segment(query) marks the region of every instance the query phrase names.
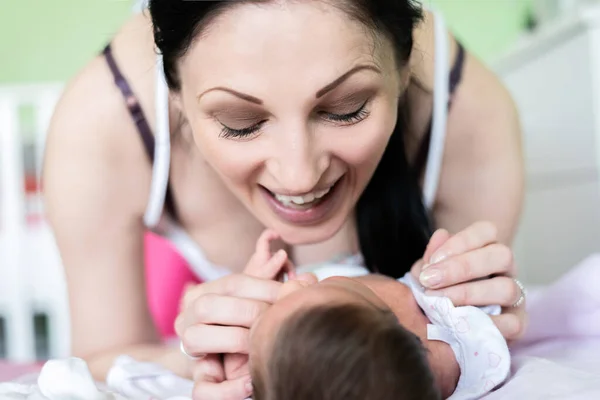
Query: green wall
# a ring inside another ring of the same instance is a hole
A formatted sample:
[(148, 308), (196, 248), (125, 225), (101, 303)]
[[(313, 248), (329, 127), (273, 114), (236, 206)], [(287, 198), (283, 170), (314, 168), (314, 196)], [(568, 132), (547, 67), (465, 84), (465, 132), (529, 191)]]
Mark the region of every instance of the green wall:
[(531, 6), (531, 0), (425, 0), (424, 4), (433, 4), (434, 8), (442, 12), (445, 17), (450, 28), (466, 47), (472, 52), (484, 60), (492, 60), (509, 49), (511, 45), (518, 39), (524, 29), (527, 13)]
[(130, 13), (132, 3), (128, 0), (0, 0), (0, 84), (8, 82), (64, 81), (72, 76), (96, 53), (100, 50)]
[[(130, 14), (132, 0), (0, 0), (0, 84), (8, 82), (64, 81), (71, 77), (97, 53), (116, 31), (121, 24)], [(488, 60), (505, 50), (518, 38), (530, 0), (424, 0), (425, 5), (431, 3), (445, 15), (449, 26), (469, 49), (484, 60)]]

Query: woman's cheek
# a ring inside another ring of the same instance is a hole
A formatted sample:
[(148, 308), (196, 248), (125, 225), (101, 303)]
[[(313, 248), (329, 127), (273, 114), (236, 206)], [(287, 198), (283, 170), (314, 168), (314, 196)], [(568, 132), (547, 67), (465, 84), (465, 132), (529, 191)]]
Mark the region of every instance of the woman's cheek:
[(370, 116), (368, 119), (351, 128), (347, 133), (345, 140), (339, 143), (344, 145), (339, 147), (339, 155), (349, 164), (358, 167), (370, 165), (370, 169), (375, 168), (384, 152), (394, 127), (393, 124), (389, 124), (385, 119), (379, 118), (370, 118), (376, 116)]
[(246, 182), (260, 166), (261, 162), (261, 150), (251, 141), (238, 141), (227, 139), (220, 137), (218, 132), (214, 132), (214, 137), (207, 137), (207, 135), (194, 135), (196, 144), (204, 159), (217, 173), (228, 180), (235, 182)]

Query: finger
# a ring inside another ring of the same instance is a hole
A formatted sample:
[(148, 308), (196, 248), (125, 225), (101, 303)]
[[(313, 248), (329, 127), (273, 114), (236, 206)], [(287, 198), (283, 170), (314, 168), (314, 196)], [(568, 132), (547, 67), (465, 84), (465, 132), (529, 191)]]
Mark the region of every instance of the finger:
[(487, 245), (497, 241), (497, 228), (491, 222), (478, 222), (449, 238), (443, 245), (439, 247), (429, 259), (424, 259), (430, 264), (435, 264), (451, 256), (461, 254)]
[(243, 272), (244, 274), (253, 275), (257, 275), (257, 272), (259, 272), (261, 267), (268, 262), (272, 255), (270, 242), (278, 238), (279, 236), (275, 231), (268, 229), (262, 233), (257, 241), (254, 254), (253, 254)]
[(209, 293), (227, 295), (273, 303), (277, 297), (281, 283), (266, 279), (259, 278), (241, 274), (232, 274), (220, 279), (204, 283), (195, 287), (186, 294), (184, 301), (185, 306), (188, 307), (190, 303), (194, 301), (201, 296)]
[(184, 309), (185, 305), (184, 299), (186, 298), (187, 294), (193, 290), (199, 284), (190, 283), (186, 283), (183, 288), (181, 297), (179, 303), (179, 312), (180, 312)]
[(224, 367), (221, 355), (217, 354), (208, 354), (200, 359), (194, 361), (193, 371), (192, 376), (194, 381), (204, 381), (218, 383), (225, 380), (225, 374)]
[(266, 229), (262, 233), (257, 241), (256, 248), (256, 254), (261, 254), (265, 256), (265, 260), (271, 256), (271, 242), (280, 238), (280, 235), (275, 231), (271, 229)]
[(411, 268), (411, 274), (415, 280), (419, 281), (420, 279), (420, 275), (425, 264), (423, 260), (424, 259), (420, 259), (415, 262)]
[(184, 313), (184, 319), (187, 324), (199, 324), (250, 327), (262, 312), (268, 308), (269, 304), (261, 301), (221, 295), (207, 294), (196, 300)]
[(187, 352), (190, 356), (201, 356), (206, 354), (219, 353), (239, 353), (248, 354), (249, 344), (249, 329), (240, 327), (207, 325), (194, 325), (185, 329), (180, 337)]
[(287, 257), (282, 269), (283, 272), (287, 274), (288, 279), (296, 279), (297, 277), (296, 269), (294, 264), (289, 259), (289, 257)]
[(227, 380), (235, 379), (240, 377), (249, 375), (249, 356), (246, 354), (226, 354), (224, 360), (224, 366), (225, 376)]
[(225, 400), (243, 400), (250, 396), (252, 392), (252, 385), (250, 376), (246, 376), (236, 379), (222, 381), (224, 382), (217, 383), (202, 381), (196, 382), (193, 391), (193, 400), (212, 400), (216, 399)]
[(425, 264), (424, 260), (429, 260), (434, 252), (450, 238), (450, 234), (444, 229), (437, 229), (434, 233), (430, 239), (427, 246), (423, 257), (413, 264), (411, 268), (411, 273), (415, 280), (419, 280), (419, 275), (421, 274), (422, 270), (427, 264)]
[(451, 236), (447, 230), (443, 229), (437, 229), (431, 237), (426, 248), (423, 258), (425, 260), (430, 260), (432, 256)]
[(439, 290), (426, 290), (424, 294), (429, 295), (448, 297), (456, 307), (463, 306), (476, 306), (499, 305), (506, 307), (510, 307), (518, 301), (521, 295), (520, 289), (510, 277), (500, 276), (494, 278), (465, 283), (449, 287)]
[(519, 307), (514, 309), (509, 312), (494, 316), (491, 317), (493, 321), (502, 334), (504, 338), (510, 341), (516, 340), (522, 337), (525, 331), (527, 323), (526, 314), (524, 308)]
[(279, 250), (265, 263), (260, 264), (254, 263), (248, 267), (245, 271), (246, 274), (259, 278), (268, 279), (274, 279), (281, 272), (285, 265), (288, 259), (287, 254), (285, 250)]
[(180, 313), (176, 318), (174, 324), (174, 329), (177, 336), (181, 336), (182, 333), (185, 328), (185, 321), (183, 313)]
[(493, 244), (466, 253), (448, 258), (438, 263), (424, 268), (419, 276), (419, 280), (423, 286), (432, 289), (438, 289), (486, 277), (495, 274), (513, 275), (514, 271), (513, 255), (511, 250), (507, 246), (500, 244)]

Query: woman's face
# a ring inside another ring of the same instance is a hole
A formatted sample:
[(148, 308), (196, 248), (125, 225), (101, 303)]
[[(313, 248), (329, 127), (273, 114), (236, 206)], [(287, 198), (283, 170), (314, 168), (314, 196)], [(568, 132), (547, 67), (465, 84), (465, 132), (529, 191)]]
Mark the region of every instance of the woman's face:
[(398, 98), (404, 85), (394, 61), (391, 45), (385, 41), (375, 41), (373, 35), (343, 12), (320, 1), (238, 5), (220, 15), (194, 43), (178, 65), (182, 88), (179, 100), (192, 128), (194, 140), (204, 158), (245, 206), (266, 226), (274, 229), (290, 244), (314, 243), (327, 239), (337, 232), (350, 215), (380, 160), (396, 123)]

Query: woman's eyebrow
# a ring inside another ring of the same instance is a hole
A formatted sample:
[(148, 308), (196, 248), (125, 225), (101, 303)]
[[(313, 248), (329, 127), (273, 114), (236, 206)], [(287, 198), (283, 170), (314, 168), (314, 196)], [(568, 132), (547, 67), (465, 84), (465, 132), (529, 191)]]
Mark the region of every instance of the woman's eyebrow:
[(316, 98), (319, 98), (323, 96), (334, 89), (342, 83), (352, 75), (359, 71), (367, 69), (367, 70), (371, 70), (379, 74), (381, 73), (380, 69), (372, 65), (358, 65), (345, 73), (339, 77), (329, 84), (325, 86), (316, 93)]
[[(356, 66), (345, 73), (316, 92), (316, 97), (317, 99), (323, 96), (337, 87), (354, 74), (365, 69), (373, 71), (379, 74), (381, 73), (380, 69), (373, 65), (364, 64)], [(241, 99), (255, 104), (262, 105), (263, 101), (257, 97), (237, 91), (233, 89), (221, 86), (208, 89), (197, 96), (196, 100), (199, 101), (202, 96), (212, 91), (224, 91)]]

